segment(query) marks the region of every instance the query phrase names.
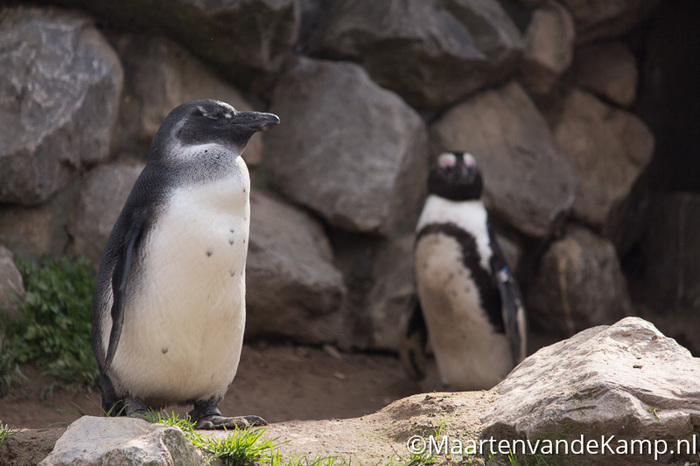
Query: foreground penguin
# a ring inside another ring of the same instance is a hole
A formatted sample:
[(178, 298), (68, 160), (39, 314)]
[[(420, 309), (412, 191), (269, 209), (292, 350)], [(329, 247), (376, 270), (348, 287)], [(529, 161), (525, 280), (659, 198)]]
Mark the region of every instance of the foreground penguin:
[(145, 168), (137, 180), (111, 233), (102, 260), (93, 306), (93, 347), (101, 373), (103, 410), (112, 415), (131, 415), (144, 413), (148, 407), (157, 408), (172, 404), (194, 404), (194, 410), (189, 413), (197, 428), (218, 428), (265, 424), (258, 416), (223, 418), (217, 406), (236, 374), (242, 346), (245, 321), (245, 268), (248, 244), (250, 209), (250, 180), (246, 165), (240, 155), (253, 134), (277, 125), (280, 119), (271, 113), (239, 112), (226, 103), (209, 99), (200, 99), (180, 105), (169, 114), (153, 139)]
[(429, 174), (427, 199), (417, 225), (414, 261), (417, 298), (402, 317), (400, 325), (400, 356), (409, 374), (418, 379), (425, 376), (425, 346), (429, 336), (442, 382), (454, 390), (472, 390), (489, 389), (501, 381), (526, 354), (525, 313), (520, 293), (488, 224), (488, 214), (481, 200), (483, 180), (472, 155), (461, 153), (442, 153)]

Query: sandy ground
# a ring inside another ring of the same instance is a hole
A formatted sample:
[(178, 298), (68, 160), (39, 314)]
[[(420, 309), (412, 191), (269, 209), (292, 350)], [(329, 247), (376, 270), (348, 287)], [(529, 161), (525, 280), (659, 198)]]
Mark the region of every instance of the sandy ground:
[[(253, 343), (245, 345), (238, 373), (225, 399), (220, 406), (223, 415), (236, 415), (253, 414), (261, 416), (271, 423), (294, 420), (354, 418), (376, 412), (393, 401), (414, 394), (439, 390), (440, 386), (435, 380), (435, 367), (429, 367), (429, 380), (417, 383), (406, 376), (396, 356), (380, 354), (340, 353), (334, 348), (319, 348)], [(11, 426), (34, 429), (68, 424), (83, 414), (100, 415), (99, 392), (59, 390), (41, 400), (41, 391), (51, 382), (29, 369), (30, 383), (0, 399), (0, 421)]]

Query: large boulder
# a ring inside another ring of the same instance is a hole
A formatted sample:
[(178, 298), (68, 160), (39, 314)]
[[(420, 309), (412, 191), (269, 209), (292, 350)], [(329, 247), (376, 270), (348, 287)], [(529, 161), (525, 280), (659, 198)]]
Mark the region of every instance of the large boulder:
[(0, 325), (5, 317), (14, 320), (19, 319), (21, 315), (20, 307), (24, 304), (25, 292), (22, 276), (14, 262), (14, 257), (11, 251), (0, 244)]
[(271, 112), (279, 115), (283, 124), (265, 135), (263, 150), (263, 164), (270, 172), (272, 185), (294, 201), (310, 208), (332, 225), (346, 230), (385, 235), (395, 229), (399, 223), (415, 220), (423, 194), (428, 165), (427, 135), (424, 124), (418, 114), (393, 93), (376, 86), (360, 66), (350, 63), (337, 63), (300, 58), (289, 66), (278, 82), (272, 97)]
[(615, 236), (618, 229), (625, 228), (624, 224), (615, 224), (614, 219), (622, 202), (628, 198), (637, 179), (652, 158), (654, 146), (654, 136), (641, 120), (628, 112), (610, 107), (589, 93), (574, 88), (563, 102), (563, 109), (554, 128), (555, 140), (578, 170), (579, 180), (573, 211), (575, 217), (601, 231), (608, 237)]
[[(125, 83), (119, 117), (112, 143), (112, 153), (127, 153), (132, 155), (145, 157), (152, 139), (165, 118), (172, 109), (184, 102), (203, 97), (219, 99), (232, 105), (238, 110), (245, 111), (252, 110), (251, 106), (245, 101), (238, 90), (225, 82), (207, 66), (173, 41), (161, 37), (139, 34), (126, 34), (116, 38), (116, 48), (124, 66)], [(253, 135), (243, 155), (248, 165), (260, 163), (261, 142), (260, 136)]]
[(595, 325), (610, 324), (632, 313), (632, 308), (625, 278), (622, 272), (615, 248), (609, 241), (579, 227), (568, 227), (564, 237), (553, 242), (544, 254), (528, 288), (527, 298), (528, 318), (534, 328), (559, 337), (568, 337), (579, 331)]
[(105, 417), (83, 416), (71, 424), (59, 439), (50, 455), (38, 464), (42, 466), (53, 466), (72, 465), (89, 466), (139, 464), (158, 466), (198, 466), (203, 464), (203, 455), (185, 435), (179, 427), (153, 423), (141, 419), (126, 417), (117, 418)]
[(67, 188), (57, 193), (42, 205), (34, 207), (25, 207), (17, 205), (0, 205), (0, 243), (4, 245), (20, 258), (36, 260), (46, 255), (57, 258), (66, 253), (69, 243), (68, 224), (76, 205), (80, 184), (79, 179), (75, 179)]
[(564, 153), (556, 145), (546, 123), (533, 103), (519, 84), (512, 82), (502, 87), (481, 93), (452, 108), (430, 127), (436, 153), (443, 150), (458, 150), (473, 153), (484, 175), (485, 202), (495, 216), (502, 218), (507, 224), (531, 237), (546, 238), (560, 225), (574, 202), (574, 194), (577, 180), (574, 168)]
[(550, 1), (533, 12), (532, 17), (527, 29), (524, 39), (525, 46), (524, 51), (521, 80), (530, 93), (536, 96), (547, 96), (552, 93), (561, 77), (571, 64), (572, 60), (575, 34), (574, 24), (570, 14), (562, 5), (554, 1)]
[(638, 71), (635, 57), (627, 46), (622, 42), (615, 41), (591, 44), (577, 49), (574, 64), (574, 73), (576, 82), (581, 88), (589, 91), (604, 99), (612, 102), (624, 108), (628, 108), (634, 103), (637, 92)]
[(332, 264), (333, 257), (331, 247), (320, 224), (304, 211), (288, 205), (260, 192), (254, 192), (251, 201), (251, 212), (250, 243), (246, 269), (247, 291), (247, 313), (246, 336), (251, 337), (283, 337), (297, 342), (315, 344), (336, 342), (341, 334), (341, 309), (345, 292), (342, 276)]
[(27, 206), (40, 204), (69, 184), (81, 167), (104, 161), (108, 156), (111, 131), (116, 118), (122, 83), (122, 70), (117, 55), (87, 17), (74, 13), (55, 10), (27, 9), (6, 10), (0, 19), (0, 94), (0, 202), (15, 203)]
[[(482, 418), (482, 439), (529, 441), (533, 447), (539, 440), (540, 453), (554, 454), (554, 444), (559, 448), (558, 460), (571, 460), (573, 464), (602, 465), (633, 465), (686, 464), (697, 460), (697, 453), (691, 451), (700, 421), (700, 398), (696, 395), (700, 384), (700, 362), (674, 340), (663, 335), (650, 323), (638, 318), (630, 317), (608, 327), (597, 327), (586, 330), (569, 339), (542, 349), (525, 360), (492, 390), (497, 396), (490, 409)], [(513, 453), (522, 453), (522, 448)]]
[(633, 282), (632, 292), (636, 302), (640, 303), (640, 314), (652, 321), (665, 333), (683, 343), (696, 355), (700, 355), (700, 343), (696, 337), (696, 329), (700, 328), (700, 263), (700, 238), (697, 233), (700, 229), (700, 195), (689, 193), (667, 193), (654, 196), (650, 205), (648, 229), (641, 243), (641, 261), (643, 265), (639, 279)]
[(133, 163), (131, 164), (112, 164), (102, 165), (88, 172), (82, 181), (77, 204), (68, 228), (72, 241), (68, 251), (74, 256), (86, 256), (97, 270), (99, 267), (105, 245), (113, 227), (136, 180), (144, 167), (144, 163)]
[(104, 21), (128, 30), (137, 30), (166, 35), (214, 66), (220, 71), (238, 84), (257, 91), (264, 90), (280, 67), (284, 56), (291, 51), (297, 37), (299, 22), (299, 9), (296, 0), (251, 0), (229, 1), (181, 0), (125, 0), (118, 2), (110, 0), (56, 0), (60, 4), (85, 8)]
[(584, 0), (559, 0), (572, 14), (576, 27), (576, 35), (577, 43), (582, 44), (605, 38), (620, 37), (645, 20), (661, 0), (600, 0), (596, 1)]
[(413, 269), (413, 259), (414, 235), (410, 233), (398, 237), (378, 240), (353, 238), (348, 238), (352, 245), (345, 244), (341, 259), (346, 265), (345, 269), (348, 282), (349, 296), (346, 308), (344, 325), (347, 330), (340, 342), (342, 347), (364, 350), (397, 352), (398, 348), (398, 335), (397, 324), (402, 313), (415, 293)]
[(522, 51), (522, 41), (518, 31), (496, 0), (469, 1), (463, 0), (451, 0), (440, 2), (433, 0), (386, 0), (377, 2), (357, 1), (335, 2), (320, 32), (310, 43), (311, 52), (322, 58), (354, 61), (360, 63), (379, 84), (395, 91), (414, 107), (436, 109), (446, 107), (478, 89), (503, 79), (515, 69)]

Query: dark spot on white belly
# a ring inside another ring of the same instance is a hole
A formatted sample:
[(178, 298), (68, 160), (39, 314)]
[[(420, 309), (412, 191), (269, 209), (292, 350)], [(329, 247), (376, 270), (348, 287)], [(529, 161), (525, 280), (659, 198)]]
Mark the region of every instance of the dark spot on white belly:
[(207, 257), (208, 257), (212, 256), (213, 252), (213, 249), (210, 248), (206, 250), (206, 253)]
[(167, 354), (167, 353), (169, 349), (168, 347), (162, 347), (161, 350), (162, 354)]
[(232, 236), (230, 236), (229, 241), (228, 239), (230, 245), (233, 245), (235, 241), (235, 238), (232, 234)]
[(231, 277), (234, 277), (236, 273), (236, 270), (232, 268), (229, 272)]

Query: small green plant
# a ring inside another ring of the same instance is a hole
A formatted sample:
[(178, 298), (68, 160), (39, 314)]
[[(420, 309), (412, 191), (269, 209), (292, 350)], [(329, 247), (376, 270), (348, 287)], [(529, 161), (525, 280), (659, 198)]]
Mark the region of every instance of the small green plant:
[(17, 363), (13, 347), (10, 341), (1, 334), (0, 335), (0, 396), (4, 396), (13, 388), (19, 386), (26, 381), (26, 377), (22, 372)]
[[(24, 281), (26, 294), (22, 320), (8, 324), (7, 338), (9, 346), (8, 351), (17, 363), (33, 362), (43, 374), (53, 377), (61, 386), (82, 385), (91, 388), (99, 385), (98, 366), (91, 350), (91, 306), (95, 285), (95, 278), (90, 264), (85, 257), (73, 261), (65, 257), (58, 260), (44, 260), (41, 267), (31, 262), (19, 260), (17, 264)], [(4, 366), (12, 366), (12, 361), (5, 361)]]
[(261, 438), (266, 429), (264, 428), (259, 428), (255, 429), (236, 429), (231, 431), (231, 435), (221, 438), (202, 437), (201, 442), (195, 442), (196, 446), (208, 453), (214, 458), (220, 459), (227, 466), (234, 466), (245, 465), (259, 461), (265, 457), (270, 457), (273, 451), (276, 447), (275, 440)]
[(0, 420), (0, 448), (7, 440), (7, 439), (21, 431), (19, 430), (21, 429), (14, 429), (10, 427), (8, 426), (10, 425), (4, 425)]

